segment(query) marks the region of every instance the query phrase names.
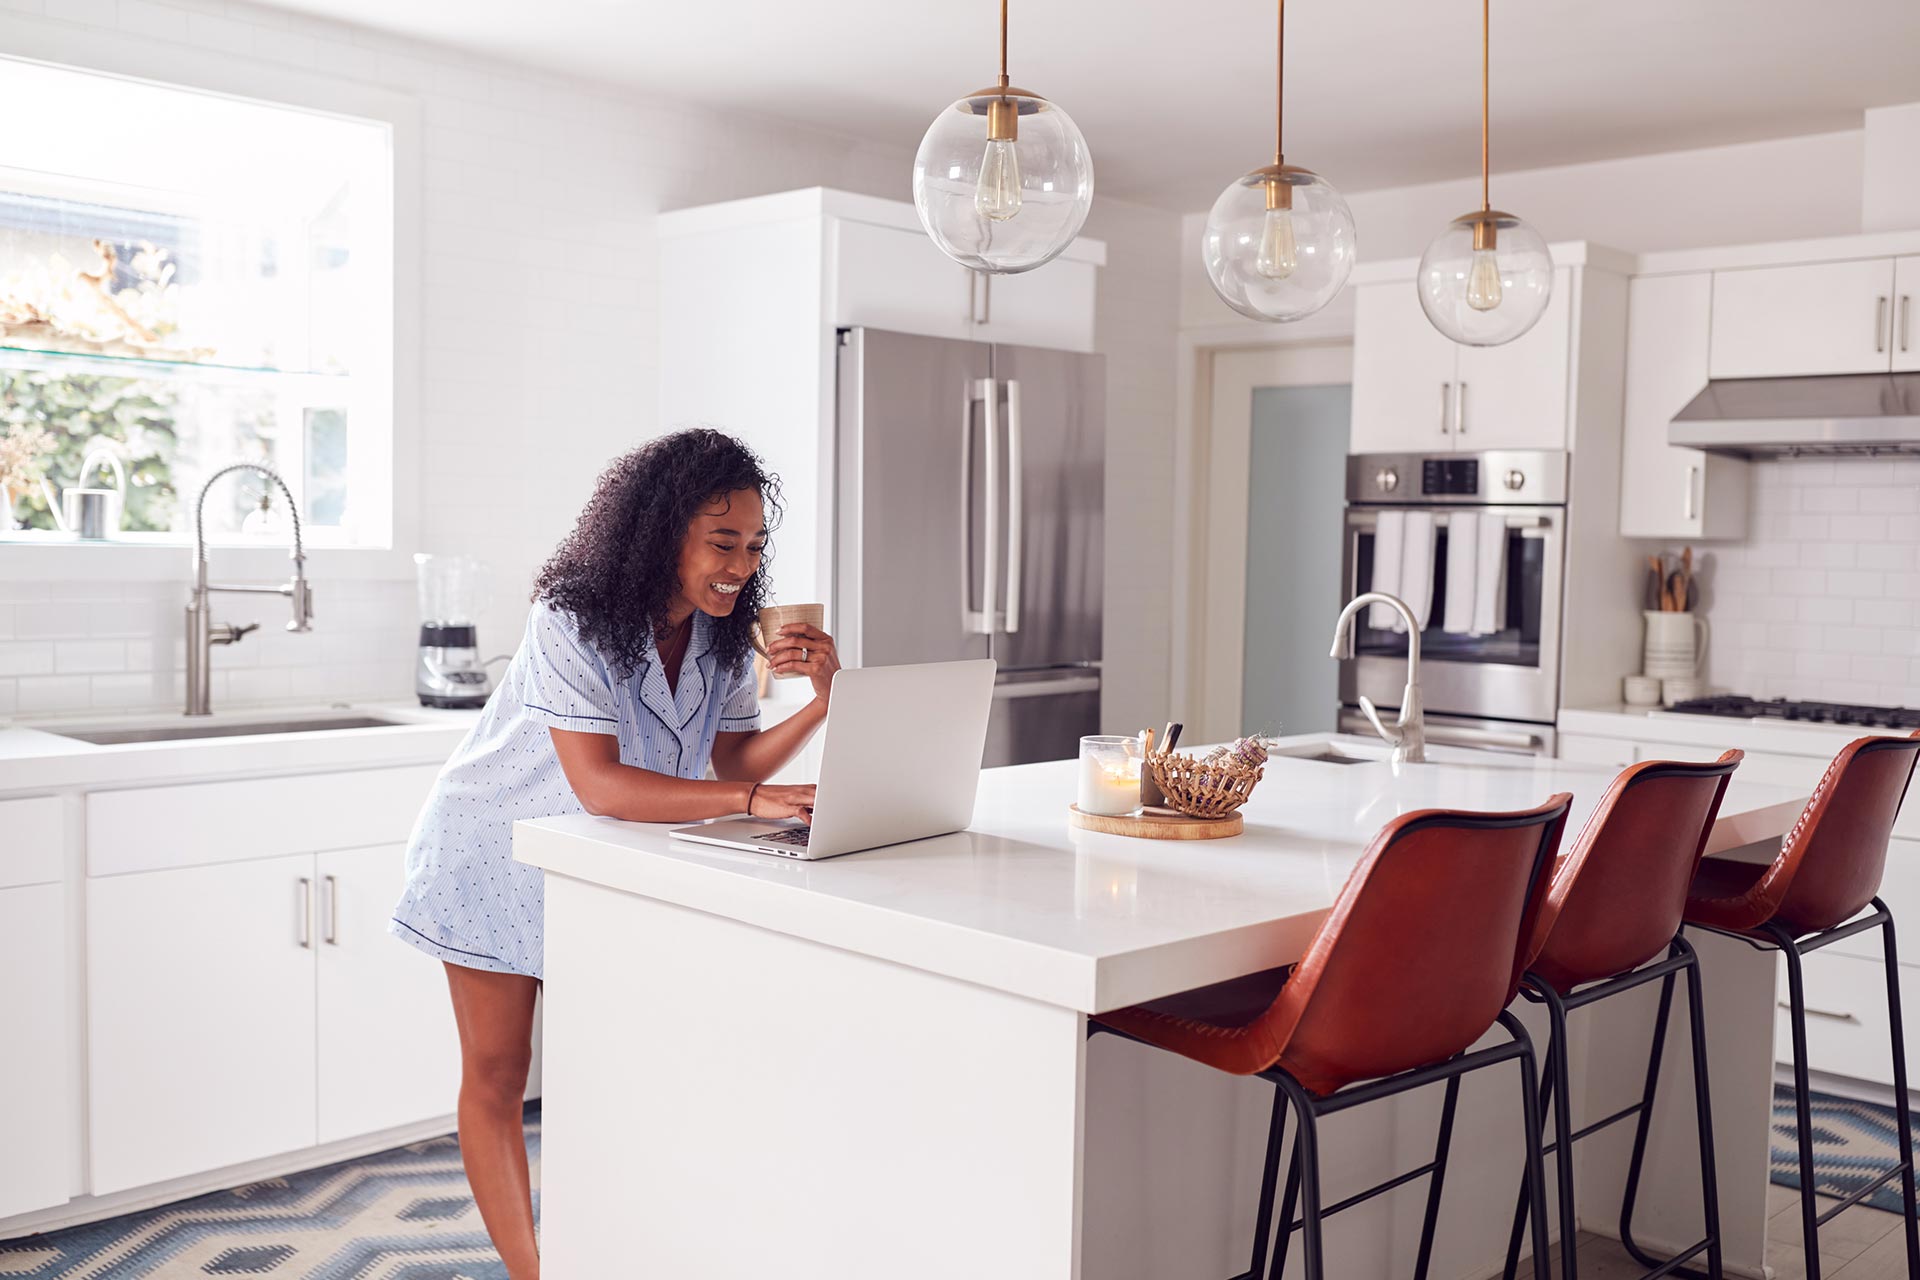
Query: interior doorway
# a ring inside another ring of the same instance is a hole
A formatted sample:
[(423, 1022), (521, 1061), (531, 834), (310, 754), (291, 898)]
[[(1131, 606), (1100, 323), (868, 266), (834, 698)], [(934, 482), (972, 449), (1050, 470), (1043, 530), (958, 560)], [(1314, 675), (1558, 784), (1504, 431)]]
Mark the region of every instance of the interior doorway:
[(1188, 616), (1188, 686), (1194, 706), (1188, 741), (1220, 741), (1248, 732), (1332, 730), (1337, 712), (1336, 669), (1326, 650), (1338, 609), (1341, 523), (1348, 443), (1351, 345), (1340, 343), (1213, 352), (1204, 411), (1197, 416), (1193, 552), (1193, 604)]

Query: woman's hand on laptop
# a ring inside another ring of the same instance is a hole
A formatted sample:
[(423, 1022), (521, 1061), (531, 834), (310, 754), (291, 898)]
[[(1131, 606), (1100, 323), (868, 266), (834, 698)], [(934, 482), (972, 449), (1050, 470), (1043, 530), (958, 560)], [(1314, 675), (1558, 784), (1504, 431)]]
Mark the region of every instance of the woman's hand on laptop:
[(750, 816), (770, 819), (799, 818), (810, 825), (816, 788), (814, 784), (796, 785), (779, 785), (761, 784), (753, 789), (749, 809)]

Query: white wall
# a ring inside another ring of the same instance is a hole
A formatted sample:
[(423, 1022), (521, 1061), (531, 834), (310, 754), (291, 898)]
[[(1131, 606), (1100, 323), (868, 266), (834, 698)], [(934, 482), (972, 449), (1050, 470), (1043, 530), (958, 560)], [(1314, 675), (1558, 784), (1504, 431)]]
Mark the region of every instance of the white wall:
[[(886, 147), (596, 87), (369, 31), (220, 0), (5, 0), (0, 13), (0, 50), (15, 51), (64, 35), (111, 64), (165, 81), (191, 60), (227, 59), (376, 84), (416, 97), (423, 117), (419, 368), (397, 371), (418, 381), (420, 420), (399, 425), (418, 434), (422, 480), (418, 495), (422, 550), (476, 554), (493, 567), (495, 600), (481, 620), (482, 646), (491, 653), (516, 646), (534, 572), (572, 522), (605, 460), (656, 433), (657, 315), (651, 218), (661, 210), (814, 184), (905, 199), (913, 141)], [(179, 608), (185, 592), (185, 554), (179, 582), (0, 582), (0, 715), (173, 707), (180, 702)], [(264, 631), (215, 654), (214, 705), (409, 696), (415, 613), (411, 580), (344, 580), (316, 577), (317, 627), (309, 636), (268, 635), (280, 622), (275, 610), (222, 599), (222, 616), (260, 618)], [(1112, 241), (1112, 265), (1101, 275), (1101, 325), (1114, 377), (1110, 503), (1153, 501), (1160, 489), (1171, 405), (1174, 215), (1102, 201), (1088, 232)], [(1164, 717), (1164, 652), (1146, 630), (1111, 637), (1112, 685), (1142, 694), (1141, 710), (1125, 707), (1126, 720)], [(1120, 598), (1164, 614), (1165, 570), (1155, 539), (1112, 522), (1112, 561), (1126, 567)]]
[[(1588, 240), (1632, 253), (1850, 234), (1862, 230), (1864, 132), (1852, 130), (1760, 142), (1492, 175), (1493, 204), (1527, 219), (1550, 241)], [(1479, 179), (1472, 175), (1450, 182), (1348, 193), (1362, 262), (1417, 257), (1448, 220), (1479, 205)], [(1213, 293), (1197, 256), (1206, 214), (1202, 211), (1184, 218), (1181, 290), (1182, 325), (1215, 325), (1236, 318)], [(1339, 173), (1330, 167), (1323, 175), (1338, 185)]]

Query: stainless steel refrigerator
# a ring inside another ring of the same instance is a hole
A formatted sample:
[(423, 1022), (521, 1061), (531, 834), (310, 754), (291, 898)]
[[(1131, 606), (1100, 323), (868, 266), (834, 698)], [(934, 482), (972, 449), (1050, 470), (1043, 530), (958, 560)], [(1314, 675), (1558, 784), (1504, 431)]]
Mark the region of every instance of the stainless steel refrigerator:
[[(852, 328), (839, 333), (835, 606), (836, 638), (850, 663), (868, 666), (993, 657), (1000, 666), (986, 752), (987, 766), (1073, 757), (1080, 735), (1098, 733), (1102, 620), (1105, 378), (1103, 356)], [(919, 727), (910, 707), (901, 709), (902, 743)]]

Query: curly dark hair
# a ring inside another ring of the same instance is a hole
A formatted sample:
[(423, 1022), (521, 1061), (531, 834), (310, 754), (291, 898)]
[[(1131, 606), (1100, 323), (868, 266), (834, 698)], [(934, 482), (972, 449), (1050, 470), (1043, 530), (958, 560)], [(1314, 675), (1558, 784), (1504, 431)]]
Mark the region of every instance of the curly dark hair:
[[(533, 598), (570, 613), (581, 633), (622, 677), (630, 676), (643, 663), (648, 639), (665, 640), (668, 606), (679, 590), (679, 554), (693, 519), (708, 503), (730, 492), (751, 489), (761, 493), (770, 533), (782, 512), (779, 482), (754, 452), (730, 435), (698, 427), (669, 433), (616, 459), (603, 473), (576, 526), (539, 572)], [(739, 673), (751, 659), (751, 625), (770, 594), (771, 539), (758, 571), (742, 586), (730, 615), (712, 620), (711, 647), (723, 669)]]

